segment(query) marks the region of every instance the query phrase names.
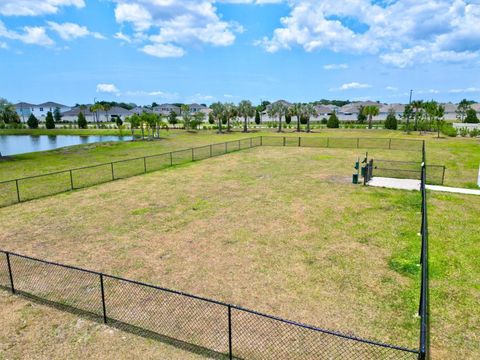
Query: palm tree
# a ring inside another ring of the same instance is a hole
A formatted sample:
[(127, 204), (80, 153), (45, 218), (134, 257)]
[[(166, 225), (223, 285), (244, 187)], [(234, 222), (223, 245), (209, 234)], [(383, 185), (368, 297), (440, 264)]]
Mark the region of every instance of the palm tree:
[(297, 120), (297, 130), (295, 131), (299, 132), (301, 131), (300, 122), (300, 120), (302, 112), (302, 104), (300, 103), (294, 103), (292, 107), (290, 109), (290, 113), (292, 116), (296, 116)]
[(91, 105), (89, 109), (90, 111), (91, 112), (95, 114), (95, 118), (97, 123), (99, 122), (98, 111), (104, 110), (104, 106), (100, 103), (96, 103), (92, 105)]
[(416, 101), (412, 101), (411, 105), (415, 111), (415, 117), (414, 130), (417, 130), (418, 128), (418, 124), (419, 114), (420, 116), (423, 108), (423, 100), (414, 100)]
[(239, 103), (238, 108), (238, 114), (244, 118), (244, 127), (243, 132), (248, 132), (247, 126), (248, 120), (249, 117), (253, 117), (255, 114), (255, 109), (252, 104), (249, 100), (243, 100)]
[(225, 103), (224, 106), (224, 115), (227, 121), (227, 132), (230, 132), (231, 130), (231, 119), (236, 118), (238, 115), (238, 110), (236, 106), (232, 103)]
[(222, 126), (222, 117), (224, 110), (224, 105), (220, 102), (215, 102), (217, 103), (212, 103), (210, 106), (212, 116), (218, 123), (218, 133), (223, 133)]
[(287, 105), (286, 105), (282, 102), (277, 102), (273, 104), (272, 105), (272, 109), (274, 109), (274, 113), (279, 116), (278, 131), (278, 132), (282, 132), (282, 116), (286, 116), (287, 112), (289, 109)]
[(316, 116), (318, 115), (316, 110), (314, 106), (311, 104), (303, 104), (301, 108), (300, 116), (304, 116), (306, 118), (307, 122), (307, 128), (306, 132), (311, 132), (310, 125), (310, 119), (312, 116)]
[(105, 111), (105, 115), (108, 122), (109, 117), (108, 116), (108, 112), (111, 110), (112, 106), (110, 104), (106, 103), (104, 104), (103, 105), (103, 110)]
[(379, 107), (375, 105), (369, 105), (364, 107), (363, 112), (367, 117), (368, 115), (368, 128), (371, 129), (372, 129), (372, 121), (373, 117), (378, 115), (379, 113)]
[(4, 122), (4, 123), (8, 123), (12, 121), (14, 122), (19, 118), (14, 105), (9, 102), (5, 99), (4, 98), (0, 98), (0, 120)]
[(138, 114), (134, 114), (127, 118), (127, 119), (130, 123), (130, 128), (132, 133), (132, 137), (134, 140), (134, 130), (140, 125), (141, 121), (140, 117)]

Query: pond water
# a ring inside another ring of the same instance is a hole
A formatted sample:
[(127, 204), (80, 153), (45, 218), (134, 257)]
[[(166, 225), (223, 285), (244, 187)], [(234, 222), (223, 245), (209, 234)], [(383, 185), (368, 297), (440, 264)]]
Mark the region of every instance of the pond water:
[(132, 136), (113, 136), (93, 135), (87, 136), (65, 135), (0, 135), (0, 152), (3, 156), (56, 149), (62, 147), (85, 144), (100, 142), (115, 141), (124, 141), (131, 140)]

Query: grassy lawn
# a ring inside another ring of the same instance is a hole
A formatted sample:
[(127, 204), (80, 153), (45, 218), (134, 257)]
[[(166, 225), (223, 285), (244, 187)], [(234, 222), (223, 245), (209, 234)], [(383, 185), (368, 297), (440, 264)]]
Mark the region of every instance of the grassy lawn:
[[(364, 150), (263, 147), (244, 151), (0, 209), (2, 224), (0, 241), (5, 249), (153, 283), (241, 305), (272, 314), (364, 337), (414, 348), (418, 347), (418, 322), (419, 266), (420, 193), (352, 186), (353, 163)], [(431, 284), (432, 348), (434, 358), (479, 358), (480, 314), (474, 310), (479, 302), (480, 270), (476, 264), (479, 254), (480, 198), (429, 193), (429, 214), (432, 270)], [(77, 317), (2, 294), (0, 300), (3, 310), (12, 314), (5, 331), (0, 330), (1, 358), (32, 357), (52, 351), (65, 351), (74, 355), (85, 349), (87, 357), (102, 356), (101, 344), (115, 338), (106, 346), (113, 346), (128, 359), (132, 344), (117, 337), (133, 338), (147, 358), (158, 354), (173, 358), (185, 358), (176, 348), (127, 334), (109, 335), (109, 328), (85, 322), (79, 332), (86, 342), (74, 342)], [(171, 132), (159, 141), (83, 146), (18, 156), (0, 165), (11, 177), (155, 153), (244, 137), (242, 133), (228, 134)], [(475, 178), (480, 155), (478, 139), (434, 139), (432, 135), (412, 137), (426, 139), (429, 164), (447, 162), (447, 184), (465, 186)], [(322, 132), (301, 136), (395, 137), (402, 136), (399, 132), (347, 130)], [(369, 150), (370, 157), (381, 159), (418, 160), (418, 152)], [(41, 330), (49, 334), (45, 341), (31, 350), (21, 346), (35, 340)], [(54, 336), (62, 336), (63, 341), (56, 341)]]

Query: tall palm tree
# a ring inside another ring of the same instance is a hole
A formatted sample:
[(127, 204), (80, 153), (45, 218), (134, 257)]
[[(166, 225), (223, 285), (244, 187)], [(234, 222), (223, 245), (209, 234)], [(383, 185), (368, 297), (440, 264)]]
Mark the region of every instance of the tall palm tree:
[(231, 132), (231, 119), (233, 119), (237, 117), (238, 115), (238, 110), (234, 103), (225, 103), (224, 106), (224, 115), (227, 121), (227, 132)]
[(109, 117), (108, 116), (108, 112), (111, 110), (112, 106), (110, 104), (106, 103), (104, 104), (103, 105), (103, 110), (105, 111), (105, 115), (108, 122)]
[(415, 121), (414, 126), (414, 130), (417, 130), (418, 128), (418, 120), (424, 107), (423, 100), (414, 100), (416, 101), (412, 101), (411, 105), (415, 111), (415, 118), (414, 116)]
[(244, 125), (243, 132), (248, 132), (247, 126), (249, 117), (253, 117), (255, 114), (255, 109), (252, 104), (249, 100), (243, 100), (239, 103), (238, 108), (238, 115), (244, 118)]
[(300, 116), (304, 116), (307, 121), (307, 128), (306, 132), (311, 132), (310, 125), (310, 119), (312, 116), (316, 116), (318, 115), (316, 110), (314, 106), (311, 104), (303, 104), (301, 108)]
[(222, 126), (222, 117), (224, 110), (224, 105), (220, 102), (215, 102), (210, 105), (210, 109), (213, 111), (211, 113), (214, 120), (218, 122), (218, 133), (223, 133)]
[(95, 118), (97, 123), (99, 122), (99, 119), (98, 112), (104, 110), (104, 108), (102, 104), (100, 103), (96, 103), (92, 105), (91, 105), (89, 109), (90, 111), (91, 112), (95, 114)]
[(373, 117), (378, 115), (379, 113), (379, 107), (375, 105), (369, 105), (364, 107), (363, 112), (367, 117), (368, 115), (368, 128), (371, 129), (372, 129), (372, 121)]
[(297, 130), (295, 131), (299, 132), (301, 131), (300, 120), (302, 113), (302, 104), (300, 103), (294, 103), (290, 110), (292, 116), (296, 116), (297, 120)]
[(281, 102), (277, 102), (277, 103), (272, 104), (272, 109), (274, 109), (274, 113), (278, 116), (279, 120), (278, 125), (278, 132), (282, 132), (282, 117), (285, 116), (286, 116), (288, 110), (288, 106)]

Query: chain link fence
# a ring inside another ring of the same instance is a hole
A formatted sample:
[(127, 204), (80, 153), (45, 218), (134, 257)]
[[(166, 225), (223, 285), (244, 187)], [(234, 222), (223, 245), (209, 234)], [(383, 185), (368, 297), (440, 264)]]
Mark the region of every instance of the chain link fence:
[(209, 356), (216, 358), (235, 359), (418, 359), (419, 351), (368, 340), (287, 320), (229, 304), (173, 290), (71, 266), (64, 265), (4, 251), (0, 251), (0, 287), (9, 290), (13, 293), (55, 304), (86, 314), (113, 326), (124, 324), (169, 338), (209, 352)]
[[(373, 176), (407, 179), (421, 180), (422, 174), (422, 162), (400, 161), (390, 160), (374, 159)], [(446, 167), (442, 165), (426, 165), (427, 170), (426, 175), (427, 173), (426, 184), (443, 185), (445, 176)]]
[(347, 148), (403, 150), (414, 151), (421, 151), (422, 140), (377, 138), (348, 138), (326, 137), (292, 137), (270, 136), (259, 136), (202, 146), (153, 155), (117, 161), (27, 177), (0, 182), (0, 208), (17, 203), (74, 190), (163, 169), (168, 167), (209, 158), (249, 148), (261, 146), (286, 146), (332, 148)]

